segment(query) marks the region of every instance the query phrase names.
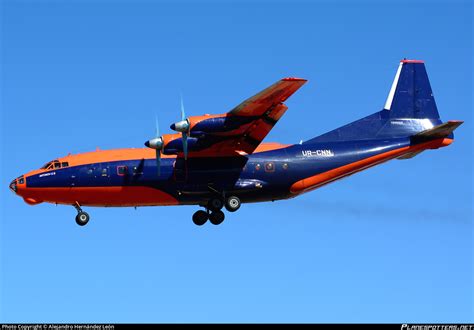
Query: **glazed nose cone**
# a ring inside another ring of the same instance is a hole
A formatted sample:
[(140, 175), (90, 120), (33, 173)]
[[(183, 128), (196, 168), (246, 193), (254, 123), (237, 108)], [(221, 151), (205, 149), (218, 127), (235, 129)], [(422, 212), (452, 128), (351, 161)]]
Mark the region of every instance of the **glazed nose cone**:
[(9, 185), (10, 190), (14, 192), (15, 193), (17, 193), (17, 181), (15, 178)]

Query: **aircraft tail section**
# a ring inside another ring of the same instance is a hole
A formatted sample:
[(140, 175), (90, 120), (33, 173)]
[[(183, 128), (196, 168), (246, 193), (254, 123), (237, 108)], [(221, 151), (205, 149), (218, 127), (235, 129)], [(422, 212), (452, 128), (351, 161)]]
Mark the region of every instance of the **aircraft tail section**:
[(385, 109), (390, 111), (390, 118), (405, 118), (428, 119), (440, 119), (439, 115), (430, 84), (424, 63), (423, 61), (415, 60), (405, 60), (401, 61), (391, 88), (384, 107)]
[[(409, 60), (403, 59), (400, 63), (390, 90), (383, 110), (353, 122), (305, 142), (305, 144), (333, 141), (380, 139), (416, 136), (420, 133), (436, 128), (440, 132), (452, 127), (457, 128), (451, 124), (437, 128), (442, 123), (438, 111), (426, 70), (424, 62), (419, 60)], [(424, 133), (425, 135), (435, 133)]]

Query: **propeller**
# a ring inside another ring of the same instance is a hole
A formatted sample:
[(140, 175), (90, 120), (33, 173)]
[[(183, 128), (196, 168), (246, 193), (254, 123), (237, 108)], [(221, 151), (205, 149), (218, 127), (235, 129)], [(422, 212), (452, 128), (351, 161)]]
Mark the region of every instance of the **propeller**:
[(184, 107), (182, 95), (180, 99), (181, 103), (181, 121), (174, 123), (170, 126), (171, 129), (178, 132), (181, 132), (182, 136), (182, 140), (183, 150), (185, 160), (187, 160), (188, 150), (188, 141), (187, 141), (189, 129), (190, 129), (190, 125), (189, 121), (186, 117)]
[(155, 149), (156, 155), (156, 161), (158, 176), (160, 176), (161, 162), (161, 149), (162, 151), (164, 145), (163, 140), (159, 133), (159, 125), (157, 117), (155, 118), (156, 130), (156, 137), (145, 142), (145, 146), (150, 148)]

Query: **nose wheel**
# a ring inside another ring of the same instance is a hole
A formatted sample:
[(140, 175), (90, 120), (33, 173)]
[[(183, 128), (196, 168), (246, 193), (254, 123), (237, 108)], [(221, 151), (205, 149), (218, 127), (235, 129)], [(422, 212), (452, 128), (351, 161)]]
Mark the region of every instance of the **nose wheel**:
[(75, 219), (77, 224), (80, 226), (84, 226), (85, 225), (89, 222), (90, 216), (85, 212), (79, 212), (76, 217)]
[(76, 216), (75, 220), (76, 222), (79, 226), (83, 226), (87, 224), (89, 222), (90, 218), (90, 217), (87, 212), (82, 211), (82, 210), (79, 203), (75, 202), (77, 203), (73, 205), (76, 209), (78, 213)]

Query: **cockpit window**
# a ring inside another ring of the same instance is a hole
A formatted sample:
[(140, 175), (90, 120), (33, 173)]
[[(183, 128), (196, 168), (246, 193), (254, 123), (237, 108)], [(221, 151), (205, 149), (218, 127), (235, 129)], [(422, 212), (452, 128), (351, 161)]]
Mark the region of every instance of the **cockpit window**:
[(70, 166), (69, 165), (68, 162), (62, 162), (62, 163), (57, 160), (52, 160), (54, 161), (51, 161), (42, 166), (41, 169), (47, 169), (45, 170), (54, 169), (52, 168), (57, 169)]
[(48, 169), (52, 164), (52, 162), (49, 162), (47, 163), (40, 168), (42, 169)]

